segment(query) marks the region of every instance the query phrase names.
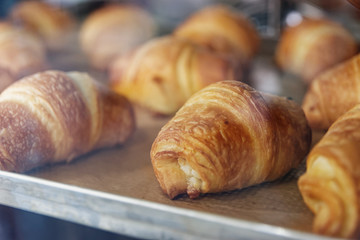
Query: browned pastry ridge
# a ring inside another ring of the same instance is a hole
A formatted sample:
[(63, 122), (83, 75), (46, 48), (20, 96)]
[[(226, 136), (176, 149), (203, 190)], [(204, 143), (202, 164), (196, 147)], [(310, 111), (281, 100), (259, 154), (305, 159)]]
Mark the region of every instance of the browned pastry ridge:
[(65, 9), (42, 1), (32, 1), (22, 1), (14, 5), (9, 14), (9, 17), (15, 25), (23, 27), (37, 35), (43, 40), (48, 49), (53, 50), (58, 50), (62, 49), (69, 43), (71, 35), (73, 32), (76, 22), (75, 18)]
[(315, 216), (313, 224), (313, 229), (316, 233), (339, 237), (354, 238), (359, 239), (360, 235), (360, 134), (360, 105), (358, 104), (335, 121), (320, 141), (314, 147), (309, 154), (307, 158), (307, 169), (305, 174), (301, 176), (298, 182), (299, 188), (305, 202), (310, 209), (314, 212)]
[(31, 74), (37, 72), (41, 70), (45, 70), (48, 66), (46, 54), (46, 50), (42, 43), (40, 39), (25, 30), (16, 28), (9, 23), (4, 21), (0, 22), (0, 68), (1, 68), (9, 72), (15, 80), (16, 80), (26, 75)]
[(334, 121), (357, 104), (360, 103), (360, 53), (350, 59), (326, 71), (318, 76), (310, 85), (304, 97), (302, 105), (310, 126), (314, 129), (328, 129)]
[(238, 79), (236, 66), (226, 58), (223, 57), (188, 41), (170, 36), (159, 37), (144, 44), (131, 54), (117, 58), (110, 69), (110, 85), (113, 90), (126, 96), (132, 101), (155, 113), (160, 114), (167, 115), (175, 113), (185, 102), (191, 95), (205, 86), (217, 81)]
[(275, 52), (275, 59), (279, 67), (285, 71), (292, 73), (301, 77), (306, 83), (310, 83), (314, 78), (322, 72), (355, 55), (357, 51), (357, 44), (355, 38), (342, 25), (327, 19), (318, 19), (304, 18), (298, 25), (286, 27), (281, 36)]
[(153, 37), (157, 31), (157, 26), (155, 21), (151, 14), (140, 6), (129, 4), (110, 4), (96, 10), (89, 15), (82, 24), (79, 35), (79, 39), (81, 47), (84, 52), (90, 59), (91, 64), (95, 67), (103, 70), (107, 69), (116, 56), (125, 54)]
[(96, 149), (113, 146), (122, 143), (129, 138), (133, 131), (135, 126), (134, 114), (130, 103), (126, 98), (110, 91), (98, 83), (86, 73), (75, 72), (45, 71), (24, 78), (16, 82), (3, 91), (0, 96), (0, 170), (23, 172), (47, 164), (64, 161), (69, 161), (81, 155)]
[(294, 102), (285, 98), (260, 93), (246, 84), (236, 81), (223, 81), (209, 85), (192, 96), (176, 114), (160, 131), (153, 143), (150, 154), (154, 171), (162, 189), (171, 199), (186, 192), (191, 198), (195, 198), (204, 193), (220, 192), (237, 189), (277, 179), (284, 175), (292, 168), (296, 168), (305, 157), (309, 150), (311, 142), (311, 132), (301, 108)]
[(222, 54), (235, 56), (237, 60), (244, 64), (247, 65), (257, 52), (260, 45), (260, 38), (256, 29), (253, 25), (243, 14), (236, 10), (224, 5), (212, 5), (196, 12), (187, 19), (174, 30), (174, 36), (181, 37), (187, 39), (195, 43), (203, 45), (210, 49)]

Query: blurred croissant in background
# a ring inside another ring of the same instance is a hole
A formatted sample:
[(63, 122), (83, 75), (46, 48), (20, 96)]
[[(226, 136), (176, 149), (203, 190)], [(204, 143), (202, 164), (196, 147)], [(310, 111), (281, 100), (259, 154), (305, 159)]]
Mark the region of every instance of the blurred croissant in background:
[(135, 51), (127, 56), (117, 58), (110, 69), (110, 85), (113, 90), (126, 96), (132, 101), (156, 114), (165, 115), (169, 115), (175, 113), (193, 93), (214, 82), (233, 79), (237, 78), (237, 68), (232, 62), (225, 58), (204, 48), (185, 40), (170, 36), (164, 36), (150, 41), (140, 47)]
[(304, 97), (302, 105), (310, 126), (314, 129), (328, 129), (338, 118), (360, 102), (360, 53), (350, 59), (326, 71), (313, 80), (308, 89)]
[(42, 1), (23, 1), (14, 5), (9, 14), (10, 20), (16, 25), (22, 27), (35, 34), (42, 39), (49, 50), (59, 50), (64, 49), (69, 42), (74, 29), (75, 28), (76, 20), (66, 9), (55, 6)]
[(103, 70), (107, 69), (116, 56), (125, 54), (131, 50), (145, 42), (154, 36), (157, 31), (157, 26), (155, 21), (150, 13), (141, 7), (133, 4), (111, 4), (98, 9), (91, 13), (82, 24), (79, 35), (79, 39), (81, 47), (84, 52), (90, 59), (91, 65), (99, 69)]
[(244, 65), (248, 65), (259, 49), (260, 43), (260, 38), (258, 33), (253, 24), (242, 14), (234, 9), (224, 5), (213, 5), (205, 8), (193, 14), (176, 28), (174, 30), (174, 34), (175, 36), (187, 39), (193, 42), (204, 46), (218, 53), (233, 57), (235, 60), (240, 62)]
[(294, 26), (287, 26), (281, 35), (280, 40), (276, 48), (275, 59), (279, 67), (285, 71), (301, 77), (306, 83), (310, 83), (315, 77), (325, 70), (329, 69), (337, 64), (350, 58), (356, 54), (357, 50), (357, 46), (355, 38), (342, 25), (327, 19), (318, 19), (304, 18), (300, 23)]
[(48, 66), (46, 54), (46, 50), (41, 40), (24, 29), (20, 29), (7, 22), (0, 22), (0, 66), (2, 75), (0, 86), (2, 87), (0, 91), (12, 82), (10, 79), (14, 81), (22, 77), (47, 68)]

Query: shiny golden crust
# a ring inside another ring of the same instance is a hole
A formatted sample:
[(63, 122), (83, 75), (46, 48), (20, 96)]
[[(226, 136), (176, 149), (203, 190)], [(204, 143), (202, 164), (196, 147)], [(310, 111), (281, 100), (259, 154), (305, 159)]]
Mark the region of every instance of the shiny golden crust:
[(219, 53), (227, 55), (231, 55), (235, 54), (238, 59), (243, 63), (248, 63), (254, 56), (257, 52), (260, 44), (260, 38), (255, 28), (249, 20), (239, 12), (236, 11), (225, 5), (213, 5), (205, 8), (195, 13), (186, 20), (178, 27), (174, 31), (175, 36), (184, 38), (207, 47)]
[(16, 28), (7, 22), (0, 22), (0, 67), (10, 72), (10, 73), (16, 80), (26, 75), (34, 73), (38, 71), (43, 70), (47, 67), (46, 51), (42, 43), (38, 38), (26, 31), (21, 29)]
[(52, 50), (58, 50), (64, 48), (64, 45), (68, 42), (73, 29), (75, 25), (75, 19), (65, 9), (55, 6), (49, 4), (45, 2), (39, 1), (22, 1), (14, 6), (10, 13), (10, 19), (16, 24), (24, 27), (28, 30), (39, 36), (42, 40), (43, 39), (47, 47)]
[(275, 53), (275, 59), (280, 68), (288, 72), (290, 72), (303, 78), (305, 82), (310, 83), (318, 74), (355, 55), (357, 51), (357, 46), (355, 38), (341, 25), (329, 20), (323, 19), (310, 19), (306, 18), (298, 25), (291, 27), (287, 27), (282, 34)]
[(169, 36), (154, 39), (143, 45), (133, 53), (115, 60), (110, 70), (110, 76), (111, 88), (117, 92), (125, 95), (131, 100), (155, 113), (166, 114), (172, 114), (177, 111), (192, 94), (213, 82), (230, 79), (234, 79), (236, 74), (236, 68), (229, 60), (200, 47), (188, 41)]
[(46, 71), (23, 78), (4, 90), (0, 96), (0, 111), (1, 115), (0, 122), (0, 170), (23, 172), (47, 163), (52, 163), (62, 161), (69, 161), (78, 156), (100, 147), (107, 147), (122, 143), (130, 136), (134, 129), (134, 118), (131, 106), (125, 98), (114, 93), (108, 93), (89, 76), (85, 73), (71, 72), (67, 73), (56, 71)]
[(312, 150), (307, 159), (307, 171), (299, 180), (298, 185), (305, 202), (314, 213), (315, 217), (313, 224), (313, 229), (316, 233), (339, 237), (356, 238), (360, 238), (360, 136), (360, 105), (357, 105), (343, 115), (330, 127), (328, 131), (320, 141)]
[(119, 4), (117, 5), (111, 4), (96, 10), (87, 17), (81, 27), (79, 37), (81, 47), (85, 53), (89, 56), (92, 65), (97, 68), (106, 70), (116, 56), (125, 54), (151, 38), (156, 34), (156, 24), (149, 12), (139, 6), (128, 4)]
[(284, 98), (268, 95), (263, 95), (247, 85), (236, 81), (222, 81), (211, 85), (194, 94), (167, 124), (160, 131), (152, 146), (151, 153), (151, 159), (155, 174), (164, 192), (171, 198), (186, 192), (192, 199), (204, 193), (215, 192), (237, 189), (276, 179), (287, 173), (290, 169), (298, 166), (309, 150), (311, 141), (311, 132), (300, 106), (291, 101)]
[(350, 59), (328, 70), (316, 77), (309, 87), (305, 95), (302, 105), (310, 126), (314, 129), (328, 129), (334, 121), (358, 103), (360, 103), (360, 55), (358, 54)]

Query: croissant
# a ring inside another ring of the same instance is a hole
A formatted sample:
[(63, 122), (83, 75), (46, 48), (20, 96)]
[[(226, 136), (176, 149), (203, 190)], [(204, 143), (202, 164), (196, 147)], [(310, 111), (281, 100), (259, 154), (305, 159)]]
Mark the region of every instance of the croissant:
[(45, 71), (24, 78), (16, 82), (4, 90), (0, 96), (0, 169), (5, 171), (24, 172), (43, 165), (64, 161), (69, 161), (92, 150), (120, 144), (130, 137), (135, 127), (133, 111), (131, 105), (127, 99), (110, 91), (98, 83), (87, 74), (78, 72)]
[(67, 43), (69, 43), (71, 35), (76, 23), (75, 19), (66, 9), (41, 1), (29, 0), (31, 1), (22, 1), (14, 5), (14, 6), (9, 13), (9, 18), (13, 23), (26, 29), (32, 32), (42, 39), (49, 50), (60, 50), (64, 48)]
[(349, 110), (358, 103), (360, 103), (359, 95), (360, 83), (360, 73), (358, 69), (360, 68), (360, 53), (350, 59), (326, 71), (318, 76), (310, 85), (304, 97), (302, 105), (310, 126), (314, 129), (328, 129), (330, 126), (336, 119)]
[(234, 190), (276, 179), (286, 174), (290, 169), (298, 166), (308, 152), (311, 144), (311, 132), (301, 108), (294, 102), (285, 98), (260, 93), (244, 83), (236, 81), (221, 81), (208, 86), (193, 95), (167, 124), (160, 131), (153, 144), (150, 152), (153, 169), (162, 189), (171, 199), (186, 192), (190, 198), (196, 198), (201, 194)]
[(221, 80), (238, 78), (238, 73), (235, 65), (229, 60), (185, 40), (176, 38), (171, 36), (164, 36), (150, 41), (143, 45), (131, 54), (116, 59), (110, 69), (110, 85), (113, 90), (126, 96), (132, 101), (156, 114), (167, 115), (175, 113), (185, 102), (192, 94), (209, 84)]
[(307, 160), (307, 168), (306, 173), (299, 178), (298, 185), (303, 198), (308, 207), (314, 212), (315, 216), (313, 224), (313, 229), (316, 233), (339, 237), (356, 238), (360, 238), (360, 136), (360, 105), (358, 104), (334, 122), (323, 137), (314, 147), (309, 154)]
[(225, 5), (213, 5), (196, 12), (177, 27), (173, 32), (175, 36), (184, 38), (196, 43), (204, 46), (219, 53), (226, 55), (234, 55), (242, 64), (248, 64), (257, 52), (260, 45), (260, 38), (258, 33), (252, 22), (247, 19), (243, 14)]
[(327, 19), (318, 19), (304, 18), (298, 25), (292, 26), (287, 26), (281, 35), (280, 40), (276, 48), (275, 55), (275, 59), (279, 67), (285, 71), (299, 76), (308, 84), (317, 76), (322, 72), (332, 67), (341, 62), (350, 58), (356, 54), (357, 50), (357, 44), (355, 38), (342, 25)]
[(46, 50), (43, 45), (40, 39), (28, 32), (22, 29), (18, 29), (7, 22), (3, 21), (0, 24), (0, 67), (8, 71), (12, 76), (16, 80), (24, 76), (43, 70), (45, 70), (48, 66), (46, 54)]
[(10, 85), (14, 82), (15, 82), (15, 80), (12, 74), (6, 69), (0, 67), (0, 92), (1, 92)]
[(153, 37), (157, 31), (157, 25), (152, 15), (142, 7), (132, 4), (110, 4), (96, 10), (89, 15), (81, 25), (79, 36), (80, 45), (85, 54), (90, 58), (91, 65), (98, 69), (105, 70), (107, 69), (116, 56), (125, 54)]

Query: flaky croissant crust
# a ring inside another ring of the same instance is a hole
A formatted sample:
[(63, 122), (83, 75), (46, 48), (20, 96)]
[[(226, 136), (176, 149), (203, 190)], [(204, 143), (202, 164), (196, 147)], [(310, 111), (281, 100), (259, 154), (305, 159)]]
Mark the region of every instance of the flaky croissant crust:
[(360, 102), (359, 94), (360, 88), (360, 53), (350, 59), (326, 71), (318, 76), (310, 85), (304, 97), (302, 107), (310, 125), (314, 129), (328, 129), (338, 118)]
[(229, 60), (200, 47), (188, 41), (170, 36), (164, 36), (152, 40), (143, 45), (131, 54), (117, 58), (112, 66), (110, 70), (110, 86), (113, 90), (126, 96), (132, 101), (152, 112), (165, 115), (169, 115), (175, 113), (193, 93), (212, 83), (226, 79), (237, 79), (237, 67)]
[(88, 74), (75, 72), (46, 71), (26, 77), (16, 82), (4, 90), (0, 96), (0, 154), (0, 170), (23, 172), (45, 164), (63, 161), (69, 161), (80, 155), (98, 148), (108, 147), (122, 143), (132, 134), (135, 126), (131, 104), (123, 97), (107, 90), (96, 82)]
[(332, 124), (328, 131), (320, 141), (312, 150), (307, 159), (307, 169), (305, 174), (301, 176), (298, 183), (300, 191), (305, 202), (315, 215), (313, 229), (316, 233), (339, 237), (359, 237), (360, 231), (360, 151), (359, 147), (360, 141), (360, 105), (357, 105), (347, 112)]
[(225, 81), (213, 84), (194, 94), (167, 124), (162, 128), (154, 142), (150, 154), (155, 174), (164, 192), (171, 198), (183, 193), (187, 193), (192, 198), (198, 197), (200, 193), (218, 192), (240, 188), (275, 179), (287, 173), (291, 168), (296, 167), (305, 156), (309, 148), (311, 133), (301, 108), (294, 103), (286, 99), (273, 96), (263, 95), (243, 83), (232, 81)]

